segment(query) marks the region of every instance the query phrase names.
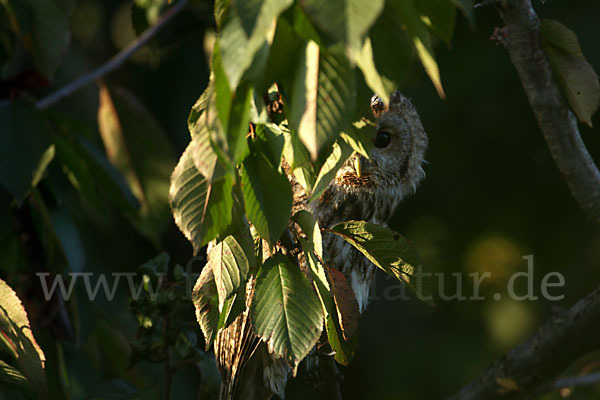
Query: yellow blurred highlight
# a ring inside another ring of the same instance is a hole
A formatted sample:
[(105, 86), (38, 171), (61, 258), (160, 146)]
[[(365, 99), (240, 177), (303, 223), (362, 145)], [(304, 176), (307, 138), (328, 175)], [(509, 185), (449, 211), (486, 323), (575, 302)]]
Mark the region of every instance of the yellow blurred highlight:
[(482, 274), (487, 272), (491, 272), (491, 278), (483, 281), (483, 284), (491, 284), (495, 286), (504, 285), (512, 274), (523, 269), (524, 262), (522, 259), (524, 252), (514, 241), (500, 234), (487, 234), (478, 238), (468, 246), (466, 253), (466, 267), (469, 273), (475, 272)]
[(494, 345), (503, 350), (513, 347), (528, 337), (532, 332), (536, 325), (535, 319), (530, 312), (528, 302), (522, 301), (518, 301), (508, 298), (498, 301), (490, 301), (486, 307), (485, 315), (484, 317)]
[(73, 36), (84, 46), (88, 46), (100, 33), (104, 17), (104, 9), (96, 1), (88, 0), (82, 0), (84, 1), (77, 2), (70, 19), (70, 23)]

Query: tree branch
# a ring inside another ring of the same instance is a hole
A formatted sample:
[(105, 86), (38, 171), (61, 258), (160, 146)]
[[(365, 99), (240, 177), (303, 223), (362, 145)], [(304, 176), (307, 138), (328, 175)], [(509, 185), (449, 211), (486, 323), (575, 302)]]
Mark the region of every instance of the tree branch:
[(466, 386), (457, 394), (446, 400), (470, 400), (525, 399), (545, 382), (555, 377), (562, 372), (565, 367), (585, 354), (600, 348), (600, 286), (572, 307), (557, 314), (544, 324), (536, 335), (524, 343), (518, 346), (490, 366), (477, 378)]
[[(596, 226), (600, 226), (600, 174), (580, 136), (575, 116), (571, 111), (554, 77), (543, 49), (539, 31), (539, 20), (529, 0), (502, 0), (497, 4), (508, 33), (507, 47), (512, 62), (518, 73), (529, 101), (552, 155), (572, 194), (585, 213)], [(524, 399), (562, 372), (564, 368), (585, 354), (600, 348), (600, 293), (599, 287), (568, 310), (563, 312), (547, 321), (533, 338), (517, 347), (495, 362), (477, 378), (448, 400), (465, 400)]]
[(41, 99), (36, 102), (37, 109), (44, 109), (60, 101), (88, 84), (120, 67), (124, 62), (143, 46), (163, 28), (165, 24), (181, 11), (189, 0), (181, 0), (176, 4), (170, 8), (157, 20), (155, 24), (143, 32), (137, 39), (132, 42), (125, 48), (99, 67), (81, 76), (63, 87)]
[(553, 157), (573, 196), (588, 217), (596, 226), (600, 227), (600, 173), (584, 144), (579, 133), (576, 119), (569, 107), (552, 73), (551, 68), (543, 49), (539, 31), (539, 20), (529, 0), (501, 0), (499, 10), (508, 31), (507, 47), (511, 60), (519, 75), (531, 106)]
[(600, 372), (596, 372), (591, 374), (578, 376), (568, 377), (560, 379), (554, 382), (550, 387), (552, 389), (559, 389), (578, 386), (583, 386), (596, 384), (600, 382)]

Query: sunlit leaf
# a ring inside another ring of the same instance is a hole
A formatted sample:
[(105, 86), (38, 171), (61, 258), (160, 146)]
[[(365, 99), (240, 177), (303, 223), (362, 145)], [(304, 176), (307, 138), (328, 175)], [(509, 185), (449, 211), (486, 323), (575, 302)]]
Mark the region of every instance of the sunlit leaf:
[(307, 192), (311, 191), (314, 184), (315, 178), (313, 168), (310, 162), (310, 155), (296, 134), (285, 127), (281, 129), (284, 139), (283, 157), (284, 156), (297, 180)]
[[(224, 175), (226, 171), (218, 161), (218, 157), (211, 142), (211, 128), (207, 110), (212, 95), (214, 98), (214, 90), (212, 81), (193, 107), (188, 118), (188, 128), (193, 139), (190, 145), (192, 147), (191, 152), (195, 165), (200, 173), (210, 181), (220, 178)], [(212, 122), (213, 127), (215, 122)], [(216, 128), (220, 129), (220, 126)]]
[(255, 333), (267, 343), (269, 352), (276, 357), (284, 358), (294, 369), (316, 343), (321, 334), (323, 323), (323, 313), (317, 297), (307, 280), (298, 267), (293, 265), (287, 257), (280, 254), (274, 256), (267, 260), (257, 278), (253, 302), (251, 308), (251, 316)]
[(358, 345), (358, 333), (355, 333), (349, 341), (345, 341), (341, 333), (341, 329), (333, 315), (331, 315), (326, 318), (326, 329), (329, 343), (335, 352), (335, 360), (340, 364), (345, 366), (349, 365), (353, 358)]
[(420, 60), (425, 70), (435, 87), (438, 94), (441, 98), (445, 98), (445, 94), (442, 85), (438, 66), (434, 54), (430, 36), (427, 26), (422, 20), (420, 16), (414, 0), (393, 0), (393, 4), (398, 16), (404, 24), (407, 32), (410, 36), (412, 40)]
[(46, 376), (44, 371), (45, 363), (45, 357), (44, 353), (37, 343), (33, 335), (27, 315), (27, 314), (15, 292), (4, 281), (0, 279), (0, 348), (4, 348), (4, 352), (11, 355), (14, 359), (20, 373), (26, 378), (28, 383), (41, 398), (46, 398), (47, 388)]
[(354, 49), (353, 57), (362, 72), (366, 82), (374, 93), (375, 93), (383, 100), (385, 104), (389, 104), (389, 96), (388, 89), (386, 86), (375, 65), (372, 46), (371, 39), (367, 37), (361, 47)]
[(207, 121), (213, 146), (224, 154), (227, 160), (233, 165), (241, 161), (247, 152), (246, 136), (249, 130), (250, 112), (253, 91), (251, 85), (247, 84), (241, 85), (235, 90), (231, 89), (221, 61), (221, 53), (218, 45), (216, 45), (213, 54), (214, 90), (209, 92)]
[(211, 347), (216, 335), (219, 321), (219, 303), (217, 291), (212, 268), (205, 266), (202, 271), (194, 287), (192, 295), (192, 299), (195, 307), (197, 320), (204, 335), (205, 341), (205, 348), (207, 351)]
[(345, 56), (321, 51), (316, 43), (310, 41), (306, 47), (304, 60), (297, 69), (293, 93), (290, 106), (289, 119), (293, 127), (297, 127), (298, 136), (309, 152), (313, 161), (332, 144), (338, 136), (348, 126), (355, 104), (355, 84), (353, 72)]
[(552, 20), (542, 20), (540, 30), (544, 47), (550, 63), (562, 87), (570, 106), (580, 121), (592, 126), (592, 118), (600, 104), (600, 83), (597, 75), (593, 67), (584, 56), (575, 33), (559, 22)]
[(212, 247), (208, 255), (208, 260), (207, 267), (212, 269), (219, 298), (219, 311), (221, 311), (226, 300), (241, 288), (244, 288), (249, 270), (249, 263), (243, 249), (233, 236), (227, 236), (224, 240), (219, 242)]
[(242, 176), (242, 186), (246, 208), (248, 218), (261, 236), (272, 244), (276, 243), (278, 239), (286, 228), (290, 217), (292, 202), (292, 192), (290, 184), (286, 177), (272, 165), (264, 154), (257, 152), (257, 154), (251, 154), (243, 161)]
[(338, 170), (353, 152), (352, 148), (343, 141), (337, 141), (333, 146), (331, 152), (322, 166), (317, 177), (313, 190), (310, 195), (309, 202), (315, 201), (317, 199), (322, 195), (331, 181), (335, 176)]
[(232, 92), (236, 89), (244, 73), (254, 64), (266, 63), (266, 57), (269, 53), (264, 53), (262, 62), (258, 63), (254, 60), (255, 56), (262, 48), (270, 46), (275, 32), (276, 20), (280, 13), (292, 4), (292, 0), (254, 0), (245, 2), (236, 2), (235, 6), (224, 12), (222, 6), (219, 11), (221, 28), (219, 40), (221, 51), (222, 64)]
[(300, 3), (310, 18), (322, 30), (329, 33), (337, 40), (343, 41), (349, 48), (359, 46), (362, 41), (362, 37), (374, 22), (379, 14), (383, 10), (384, 0), (330, 0), (326, 1), (314, 0), (307, 0)]
[(53, 153), (48, 153), (50, 145), (50, 133), (47, 123), (41, 114), (30, 105), (19, 101), (0, 106), (0, 126), (2, 126), (3, 142), (0, 148), (0, 184), (21, 202), (30, 189), (42, 175)]
[(227, 228), (231, 221), (233, 200), (232, 198), (233, 178), (229, 173), (211, 182), (199, 172), (194, 163), (194, 151), (195, 147), (192, 141), (180, 159), (172, 174), (169, 195), (173, 216), (177, 225), (192, 244), (196, 253), (203, 246), (216, 237)]
[(301, 228), (307, 237), (309, 243), (311, 243), (313, 248), (315, 252), (319, 257), (323, 258), (323, 246), (321, 232), (317, 221), (312, 214), (305, 210), (302, 210), (294, 215), (293, 219)]
[(413, 245), (403, 236), (387, 228), (371, 223), (363, 221), (347, 221), (335, 225), (326, 231), (340, 236), (366, 256), (375, 265), (390, 275), (402, 281), (416, 293), (417, 297), (425, 301), (431, 302), (431, 274), (427, 274), (423, 269), (423, 263), (419, 254)]
[(456, 13), (456, 7), (451, 0), (418, 0), (418, 9), (422, 20), (433, 34), (444, 41), (449, 47), (450, 45), (454, 30)]
[(359, 121), (352, 124), (346, 131), (341, 134), (340, 138), (356, 152), (366, 158), (370, 158), (370, 152), (373, 146), (373, 136), (375, 132), (375, 127), (363, 121)]

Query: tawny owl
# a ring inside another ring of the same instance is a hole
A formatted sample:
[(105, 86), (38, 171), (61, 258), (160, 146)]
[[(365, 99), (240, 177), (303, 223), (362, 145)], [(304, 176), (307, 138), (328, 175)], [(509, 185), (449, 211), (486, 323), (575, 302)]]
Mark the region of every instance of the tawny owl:
[[(386, 226), (388, 220), (402, 199), (414, 192), (419, 182), (424, 178), (423, 163), (428, 140), (417, 113), (410, 101), (399, 92), (391, 94), (389, 107), (385, 107), (375, 95), (370, 104), (377, 121), (369, 160), (357, 154), (352, 155), (339, 170), (321, 197), (311, 204), (306, 204), (306, 198), (300, 186), (290, 174), (295, 196), (294, 208), (306, 208), (311, 211), (323, 228), (328, 228), (339, 222), (351, 220), (362, 220)], [(273, 358), (268, 352), (267, 347), (253, 334), (247, 311), (237, 318), (229, 327), (218, 334), (215, 343), (215, 354), (222, 379), (221, 400), (240, 399), (270, 399), (274, 393), (282, 398), (290, 370), (285, 361)], [(353, 247), (338, 236), (330, 234), (324, 236), (324, 252), (329, 266), (339, 268), (349, 281), (356, 296), (361, 314), (367, 308), (369, 291), (374, 280), (376, 267)], [(254, 282), (250, 281), (247, 288), (248, 293), (247, 306), (251, 303)]]

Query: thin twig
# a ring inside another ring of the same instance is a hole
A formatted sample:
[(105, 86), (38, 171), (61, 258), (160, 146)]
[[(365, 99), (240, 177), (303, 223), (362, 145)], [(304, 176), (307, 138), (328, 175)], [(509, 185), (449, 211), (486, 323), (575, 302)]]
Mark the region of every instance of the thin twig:
[(600, 372), (596, 372), (591, 374), (579, 376), (569, 377), (563, 378), (556, 381), (552, 384), (552, 389), (558, 389), (579, 386), (586, 386), (596, 384), (600, 382)]
[(96, 69), (83, 75), (61, 88), (36, 102), (37, 109), (44, 109), (58, 102), (88, 84), (120, 67), (123, 63), (150, 40), (169, 21), (183, 9), (189, 0), (181, 0), (176, 4), (170, 8), (157, 20), (155, 24), (143, 32), (137, 39), (132, 42), (125, 48)]
[(551, 391), (558, 390), (565, 388), (570, 388), (578, 386), (587, 386), (597, 384), (600, 382), (600, 372), (596, 372), (587, 375), (575, 376), (558, 379), (552, 382), (549, 382), (543, 385), (530, 396), (529, 398), (533, 399)]

